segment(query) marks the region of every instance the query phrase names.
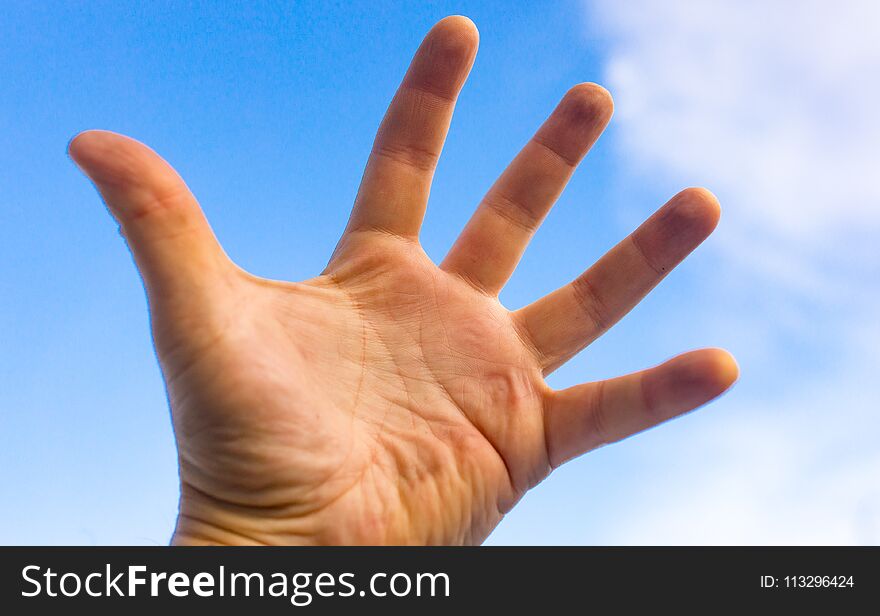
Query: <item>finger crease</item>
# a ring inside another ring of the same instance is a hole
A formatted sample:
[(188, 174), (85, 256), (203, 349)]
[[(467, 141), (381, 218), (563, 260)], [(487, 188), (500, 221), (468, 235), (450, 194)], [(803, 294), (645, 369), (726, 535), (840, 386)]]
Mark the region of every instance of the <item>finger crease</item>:
[(419, 96), (431, 99), (446, 106), (454, 105), (456, 101), (456, 96), (442, 93), (438, 90), (427, 87), (423, 85), (417, 85), (410, 83), (405, 83), (403, 86), (404, 91)]
[(493, 189), (486, 196), (483, 203), (493, 212), (500, 217), (513, 225), (531, 235), (536, 229), (540, 222), (540, 217), (535, 214), (530, 208), (521, 201), (510, 197), (497, 189)]
[(563, 154), (558, 150), (540, 138), (536, 136), (532, 138), (532, 142), (546, 150), (552, 155), (568, 167), (573, 169), (577, 167), (579, 163), (579, 159), (572, 158)]
[(605, 412), (605, 381), (599, 381), (594, 384), (594, 390), (590, 399), (589, 408), (589, 427), (596, 440), (596, 444), (593, 449), (612, 442), (607, 431)]
[(571, 283), (574, 296), (583, 311), (593, 323), (597, 332), (603, 332), (607, 330), (610, 324), (606, 316), (608, 312), (607, 308), (597, 292), (586, 276), (582, 276)]
[(394, 162), (425, 172), (433, 172), (439, 157), (437, 153), (428, 149), (412, 145), (396, 145), (387, 144), (373, 146), (372, 154), (386, 158)]
[(637, 238), (637, 233), (630, 234), (630, 239), (632, 244), (646, 265), (658, 276), (664, 276), (666, 273), (666, 268), (657, 266), (648, 256), (640, 241)]
[(655, 415), (656, 415), (655, 408), (657, 407), (649, 395), (645, 387), (645, 379), (643, 373), (639, 378), (639, 389), (645, 413), (653, 424), (656, 420)]
[(120, 213), (125, 219), (125, 223), (133, 223), (145, 218), (157, 212), (163, 211), (167, 211), (174, 208), (175, 203), (185, 197), (187, 190), (185, 187), (178, 187), (160, 195), (153, 195), (139, 205), (136, 211), (126, 214)]

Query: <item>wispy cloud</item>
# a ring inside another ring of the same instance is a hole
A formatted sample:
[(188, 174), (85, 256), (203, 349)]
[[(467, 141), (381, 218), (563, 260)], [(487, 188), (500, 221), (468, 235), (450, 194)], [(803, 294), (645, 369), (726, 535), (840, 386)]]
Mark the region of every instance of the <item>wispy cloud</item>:
[[(715, 242), (730, 269), (721, 280), (707, 281), (732, 307), (713, 316), (717, 330), (739, 331), (766, 351), (754, 364), (761, 368), (764, 390), (750, 389), (746, 372), (741, 407), (714, 438), (704, 475), (686, 485), (665, 484), (663, 497), (646, 486), (643, 505), (655, 512), (650, 521), (621, 518), (616, 539), (623, 542), (712, 543), (880, 543), (880, 450), (871, 435), (880, 428), (880, 396), (870, 389), (880, 363), (880, 336), (875, 315), (880, 311), (880, 255), (875, 240), (880, 227), (880, 117), (875, 108), (880, 94), (880, 4), (869, 0), (764, 2), (735, 0), (657, 2), (601, 0), (585, 4), (590, 33), (608, 43), (605, 80), (615, 97), (617, 146), (623, 163), (634, 166), (640, 177), (663, 176), (690, 184), (695, 178), (721, 195), (725, 221)], [(804, 363), (820, 368), (805, 382)], [(698, 452), (682, 442), (681, 456), (697, 456)], [(748, 307), (734, 297), (749, 293)]]
[[(654, 466), (669, 466), (669, 481), (643, 486), (636, 496), (637, 500), (608, 530), (608, 543), (645, 544), (880, 544), (880, 448), (876, 446), (878, 397), (871, 389), (880, 355), (876, 348), (871, 354), (856, 354), (844, 369), (817, 381), (794, 386), (789, 381), (790, 394), (734, 410), (715, 429), (703, 430), (668, 446), (676, 451), (671, 455), (657, 457)], [(682, 475), (679, 459), (690, 460), (695, 471)]]
[(726, 196), (728, 235), (743, 259), (756, 254), (771, 259), (766, 265), (795, 282), (804, 275), (803, 262), (823, 256), (828, 249), (848, 250), (847, 238), (856, 230), (880, 228), (880, 115), (875, 110), (880, 91), (880, 4), (869, 0), (774, 2), (716, 0), (603, 2), (589, 4), (590, 25), (612, 41), (606, 76), (617, 102), (616, 120), (621, 142), (631, 161), (655, 171), (700, 178)]

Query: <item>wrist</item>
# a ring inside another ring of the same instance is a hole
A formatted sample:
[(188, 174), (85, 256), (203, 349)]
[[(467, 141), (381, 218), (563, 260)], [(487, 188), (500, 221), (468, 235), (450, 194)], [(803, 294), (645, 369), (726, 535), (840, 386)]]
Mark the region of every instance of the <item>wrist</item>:
[(260, 511), (245, 507), (222, 502), (185, 484), (181, 488), (181, 495), (177, 520), (170, 544), (176, 546), (208, 546), (287, 545), (308, 544), (307, 539), (299, 534), (290, 532), (291, 521), (284, 516), (276, 515), (269, 511)]

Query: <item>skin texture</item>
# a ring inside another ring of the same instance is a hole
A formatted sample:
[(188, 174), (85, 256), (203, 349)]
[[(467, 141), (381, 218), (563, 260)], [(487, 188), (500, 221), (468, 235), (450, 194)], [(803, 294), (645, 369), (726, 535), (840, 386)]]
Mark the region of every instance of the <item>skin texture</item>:
[(184, 181), (154, 151), (131, 139), (101, 130), (81, 133), (70, 144), (70, 156), (93, 181), (123, 230), (147, 289), (155, 343), (168, 390), (180, 464), (180, 512), (173, 542), (181, 544), (468, 544), (481, 542), (524, 493), (566, 460), (696, 408), (725, 391), (737, 378), (736, 364), (724, 350), (693, 351), (640, 373), (554, 392), (543, 378), (611, 327), (714, 229), (721, 211), (706, 189), (685, 189), (572, 283), (517, 311), (508, 311), (496, 298), (529, 241), (577, 165), (612, 117), (610, 94), (592, 83), (573, 87), (488, 193), (440, 266), (428, 258), (417, 241), (433, 174), (460, 90), (473, 62), (479, 37), (473, 23), (460, 16), (439, 21), (423, 41), (379, 129), (348, 225), (325, 270), (317, 277), (298, 283), (261, 279), (240, 269), (226, 257)]

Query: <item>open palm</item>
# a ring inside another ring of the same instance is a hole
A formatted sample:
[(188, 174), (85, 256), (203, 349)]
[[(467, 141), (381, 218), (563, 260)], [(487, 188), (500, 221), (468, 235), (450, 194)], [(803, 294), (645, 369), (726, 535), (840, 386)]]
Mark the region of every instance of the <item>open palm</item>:
[(530, 239), (577, 165), (609, 120), (612, 106), (608, 93), (591, 83), (574, 86), (489, 192), (439, 268), (423, 252), (418, 237), (433, 174), (459, 92), (476, 54), (477, 32), (468, 19), (451, 16), (434, 27), (423, 42), (381, 126), (347, 227), (323, 274), (299, 284), (268, 280), (243, 272), (224, 255), (196, 201), (178, 175), (146, 145), (112, 133), (90, 130), (71, 141), (70, 154), (98, 187), (127, 238), (148, 291), (155, 341), (168, 389), (180, 461), (181, 498), (176, 543), (474, 543), (482, 541), (521, 496), (565, 460), (695, 408), (723, 392), (736, 378), (737, 368), (726, 352), (710, 349), (688, 353), (643, 372), (555, 392), (543, 379), (615, 323), (714, 229), (720, 212), (714, 199), (705, 189), (684, 190), (574, 282), (522, 309), (510, 312), (496, 298)]

